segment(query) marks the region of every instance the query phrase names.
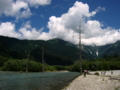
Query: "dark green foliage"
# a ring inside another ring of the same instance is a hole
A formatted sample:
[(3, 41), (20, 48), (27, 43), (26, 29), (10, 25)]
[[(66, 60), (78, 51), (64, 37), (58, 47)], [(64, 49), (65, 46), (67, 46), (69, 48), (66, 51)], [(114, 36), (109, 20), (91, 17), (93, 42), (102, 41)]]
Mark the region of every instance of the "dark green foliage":
[(47, 71), (56, 71), (57, 69), (53, 66), (47, 65), (46, 64), (44, 68), (46, 72)]
[(11, 53), (9, 54), (12, 58), (17, 59), (21, 59), (26, 58), (24, 57), (26, 56), (21, 53), (17, 51), (11, 51)]
[(3, 67), (3, 64), (9, 60), (9, 59), (2, 56), (0, 56), (0, 67)]
[[(50, 51), (46, 50), (46, 49), (45, 47), (44, 60), (45, 58), (45, 63), (52, 65), (69, 65), (73, 64), (73, 61), (70, 59), (66, 57), (63, 57), (54, 53)], [(31, 52), (33, 53), (31, 53), (36, 61), (41, 62), (42, 62), (42, 47), (38, 47), (40, 48), (36, 48), (36, 49)]]
[(32, 61), (29, 61), (28, 64), (28, 71), (35, 72), (41, 71), (42, 69), (42, 64)]
[(2, 42), (0, 42), (0, 55), (6, 57), (10, 57), (9, 53), (10, 53), (11, 50), (10, 50), (9, 46), (6, 46), (8, 45)]
[(79, 61), (76, 61), (74, 64), (69, 67), (69, 71), (74, 71), (79, 72), (80, 70), (80, 65)]
[(99, 76), (99, 73), (98, 72), (95, 72), (94, 76), (95, 75)]
[[(79, 51), (79, 49), (74, 45), (66, 41), (64, 41), (60, 39), (54, 39), (46, 41), (40, 40), (19, 40), (14, 38), (10, 38), (2, 36), (0, 36), (0, 55), (6, 57), (12, 57), (18, 59), (24, 59), (26, 57), (25, 53), (26, 55), (25, 51), (28, 52), (28, 50), (31, 54), (31, 57), (35, 59), (35, 57), (33, 57), (32, 52), (34, 50), (37, 48), (42, 48), (44, 46), (48, 52), (45, 53), (50, 54), (51, 52), (53, 56), (53, 54), (56, 55), (60, 55), (58, 56), (63, 57), (67, 59), (68, 60), (77, 60), (79, 57), (79, 55), (77, 55)], [(120, 56), (120, 51), (119, 53), (120, 45), (120, 41), (115, 42), (117, 43), (111, 44), (110, 44), (102, 46), (95, 46), (97, 45), (88, 46), (82, 45), (82, 59), (90, 59), (98, 57), (111, 56), (118, 57), (116, 56)], [(14, 56), (14, 54), (16, 51), (18, 55)], [(97, 50), (99, 52), (98, 56), (96, 54)], [(39, 61), (38, 58), (37, 61)]]
[[(22, 67), (23, 69), (22, 63), (18, 60), (10, 60), (5, 63), (4, 64), (2, 69), (6, 71), (21, 71)], [(23, 61), (23, 63), (24, 63), (24, 62)]]
[[(82, 66), (83, 70), (90, 70), (94, 71), (101, 70), (119, 70), (120, 68), (120, 57), (114, 58), (114, 56), (112, 57), (108, 60), (106, 57), (106, 59), (104, 58), (100, 58), (92, 60), (87, 61), (83, 60), (85, 61), (82, 61)], [(70, 69), (68, 70), (73, 71), (78, 71), (79, 73), (80, 69), (80, 61), (78, 61), (76, 62), (68, 68)]]
[[(41, 72), (42, 70), (42, 64), (38, 62), (33, 61), (29, 61), (26, 59), (21, 60), (15, 59), (11, 59), (5, 58), (0, 56), (0, 61), (2, 62), (1, 64), (1, 68), (0, 70), (9, 71), (26, 71), (27, 60), (28, 62), (28, 71), (31, 72)], [(82, 60), (82, 66), (83, 70), (90, 70), (94, 71), (101, 70), (115, 70), (120, 69), (120, 61), (116, 60), (117, 59), (113, 57), (113, 59), (112, 57), (110, 61), (109, 61), (106, 59), (101, 59), (103, 58), (96, 59), (89, 61)], [(51, 66), (47, 64), (46, 63), (44, 67), (45, 71), (47, 71), (66, 70), (79, 72), (80, 70), (80, 63), (81, 62), (77, 61), (72, 65), (68, 66), (61, 66), (59, 65)], [(116, 57), (119, 59), (120, 59), (120, 57)], [(112, 61), (115, 60), (117, 61)]]
[[(0, 36), (0, 42), (1, 48), (0, 46), (1, 52), (0, 50), (0, 55), (6, 57), (11, 57), (15, 59), (26, 59), (28, 55), (29, 52), (30, 60), (38, 61), (36, 62), (41, 62), (42, 60), (42, 49), (43, 45), (45, 49), (44, 52), (45, 52), (44, 56), (47, 64), (54, 65), (69, 65), (73, 64), (74, 60), (78, 59), (79, 56), (77, 54), (79, 50), (78, 49), (76, 46), (68, 42), (64, 41), (60, 39), (55, 39), (46, 41), (40, 40), (20, 40), (13, 38), (11, 38)], [(87, 55), (84, 55), (84, 57), (86, 56), (87, 58)], [(85, 54), (84, 51), (83, 53)]]
[[(21, 71), (25, 71), (26, 69), (26, 62), (28, 58), (28, 54), (29, 56), (29, 63), (28, 67), (29, 71), (33, 71), (34, 72), (43, 70), (40, 63), (42, 62), (42, 48), (44, 45), (44, 51), (45, 69), (46, 71), (57, 70), (64, 70), (66, 69), (72, 71), (78, 71), (79, 73), (80, 63), (79, 61), (75, 61), (79, 59), (79, 49), (74, 45), (68, 42), (64, 41), (60, 39), (54, 39), (46, 41), (40, 40), (20, 40), (13, 38), (11, 38), (0, 36), (0, 68), (4, 70)], [(82, 64), (83, 70), (107, 70), (120, 69), (120, 54), (119, 50), (120, 46), (120, 41), (119, 41), (114, 44), (111, 44), (102, 46), (98, 46), (98, 47), (94, 45), (92, 46), (87, 46), (83, 45), (82, 48)], [(103, 58), (98, 58), (96, 57), (96, 51), (100, 52), (99, 53), (98, 57), (105, 57)], [(55, 65), (54, 67), (48, 65)], [(93, 60), (92, 59), (93, 58), (97, 58)], [(91, 59), (90, 61), (87, 59)], [(71, 65), (68, 67), (66, 66)], [(26, 60), (23, 60), (24, 59)]]
[(63, 70), (67, 70), (67, 66), (64, 66), (56, 65), (54, 66), (58, 71)]
[[(2, 68), (3, 71), (26, 71), (26, 69), (27, 61), (28, 61), (28, 72), (41, 72), (42, 70), (42, 64), (40, 63), (34, 62), (36, 61), (31, 61), (25, 60), (27, 59), (20, 60), (12, 59), (4, 63), (4, 64)], [(45, 71), (56, 71), (56, 68), (52, 66), (45, 64)]]

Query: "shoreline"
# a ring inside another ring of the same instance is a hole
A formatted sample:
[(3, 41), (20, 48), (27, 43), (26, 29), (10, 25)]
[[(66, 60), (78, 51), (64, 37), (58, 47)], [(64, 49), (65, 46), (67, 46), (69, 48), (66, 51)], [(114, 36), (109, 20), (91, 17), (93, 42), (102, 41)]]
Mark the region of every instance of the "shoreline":
[(91, 75), (86, 75), (86, 77), (83, 77), (83, 75), (79, 76), (71, 82), (70, 82), (68, 86), (63, 88), (62, 90), (120, 90), (120, 70), (116, 70), (119, 72), (113, 74), (116, 74), (114, 75), (109, 75), (107, 71), (107, 75), (98, 75), (100, 76), (93, 75), (93, 71)]
[[(20, 71), (0, 71), (1, 74), (1, 72), (10, 73), (42, 73), (44, 72), (32, 72)], [(71, 72), (66, 70), (61, 70), (59, 71), (45, 71), (44, 73), (49, 72)]]

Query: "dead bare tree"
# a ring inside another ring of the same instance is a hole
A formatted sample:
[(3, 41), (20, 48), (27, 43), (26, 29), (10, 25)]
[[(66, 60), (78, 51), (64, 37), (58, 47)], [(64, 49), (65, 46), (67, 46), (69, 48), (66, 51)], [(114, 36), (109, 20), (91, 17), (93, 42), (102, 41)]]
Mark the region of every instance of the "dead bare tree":
[(82, 57), (81, 48), (82, 50), (81, 45), (81, 27), (79, 22), (79, 53), (80, 51), (79, 55), (80, 65), (80, 74), (82, 74), (82, 58), (81, 55)]
[(42, 48), (42, 72), (44, 72), (44, 45)]
[(26, 74), (28, 71), (28, 66), (29, 58), (30, 54), (29, 56), (29, 50), (28, 53), (26, 52), (27, 53), (27, 57), (26, 68)]

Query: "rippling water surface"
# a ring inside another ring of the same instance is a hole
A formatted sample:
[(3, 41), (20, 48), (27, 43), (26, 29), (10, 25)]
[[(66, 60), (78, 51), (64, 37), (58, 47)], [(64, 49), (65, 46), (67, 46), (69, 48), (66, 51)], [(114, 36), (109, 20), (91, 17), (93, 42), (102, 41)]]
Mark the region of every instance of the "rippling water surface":
[(37, 73), (23, 73), (7, 72), (0, 72), (0, 90), (60, 90), (65, 86), (79, 75), (79, 73), (75, 72), (53, 72)]

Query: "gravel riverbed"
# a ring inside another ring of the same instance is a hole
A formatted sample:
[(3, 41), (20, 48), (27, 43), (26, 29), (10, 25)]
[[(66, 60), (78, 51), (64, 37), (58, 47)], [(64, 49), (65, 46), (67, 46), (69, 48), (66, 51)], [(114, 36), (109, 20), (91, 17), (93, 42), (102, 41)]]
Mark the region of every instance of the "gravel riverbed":
[[(100, 76), (92, 75), (88, 75), (85, 77), (83, 77), (83, 75), (78, 77), (74, 80), (66, 87), (63, 89), (61, 90), (120, 90), (120, 71), (116, 71), (117, 74), (114, 73), (114, 75), (110, 75), (109, 71), (108, 73), (107, 71), (107, 75), (98, 75)], [(118, 78), (118, 80), (112, 79), (109, 77), (114, 77)]]

